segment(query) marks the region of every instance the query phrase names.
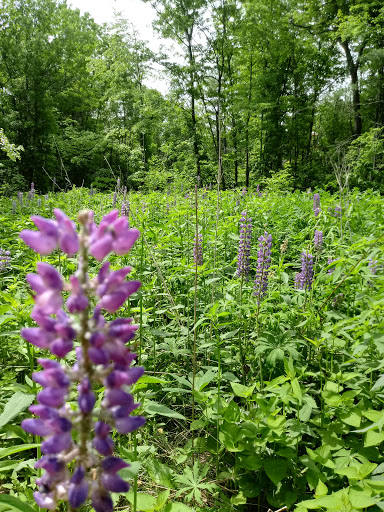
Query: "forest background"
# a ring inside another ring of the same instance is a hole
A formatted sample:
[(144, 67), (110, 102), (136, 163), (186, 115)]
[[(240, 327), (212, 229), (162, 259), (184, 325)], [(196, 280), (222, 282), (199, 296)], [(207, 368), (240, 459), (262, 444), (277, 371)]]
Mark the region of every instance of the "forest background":
[[(27, 190), (32, 181), (40, 192), (66, 189), (73, 185), (93, 186), (101, 191), (114, 188), (117, 175), (123, 185), (133, 189), (164, 190), (170, 183), (190, 185), (199, 174), (203, 186), (215, 182), (219, 153), (222, 163), (222, 187), (253, 186), (280, 171), (282, 177), (290, 175), (295, 188), (322, 187), (336, 189), (334, 170), (347, 172), (352, 187), (384, 189), (384, 8), (381, 0), (251, 0), (151, 0), (157, 15), (155, 26), (161, 36), (173, 39), (181, 54), (161, 50), (156, 55), (123, 16), (116, 15), (114, 23), (98, 25), (90, 16), (68, 6), (64, 0), (2, 0), (0, 5), (0, 149), (0, 193), (10, 195), (19, 190)], [(170, 86), (166, 95), (145, 85), (154, 65), (160, 65), (167, 71)]]

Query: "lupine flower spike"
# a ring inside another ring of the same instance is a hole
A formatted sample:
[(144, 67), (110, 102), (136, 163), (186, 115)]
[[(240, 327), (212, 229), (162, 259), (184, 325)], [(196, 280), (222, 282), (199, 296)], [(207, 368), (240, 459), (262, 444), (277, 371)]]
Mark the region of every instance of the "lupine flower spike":
[(264, 235), (259, 237), (258, 263), (257, 264), (256, 277), (254, 283), (254, 291), (253, 295), (257, 297), (258, 305), (264, 296), (267, 290), (268, 284), (269, 273), (269, 269), (271, 262), (272, 235), (265, 232)]
[(200, 266), (203, 265), (203, 256), (202, 243), (203, 239), (201, 234), (199, 234), (197, 238), (195, 236), (194, 241), (193, 253), (194, 259), (194, 265)]
[(0, 272), (3, 272), (7, 270), (10, 266), (11, 259), (10, 255), (10, 251), (0, 248)]
[(303, 251), (301, 256), (301, 273), (296, 274), (295, 281), (295, 288), (302, 289), (311, 289), (313, 282), (313, 256), (307, 251)]
[(317, 192), (313, 197), (313, 209), (315, 217), (317, 217), (321, 211), (320, 204), (320, 196)]
[(323, 232), (318, 230), (315, 230), (314, 241), (314, 248), (316, 252), (320, 253), (322, 249), (323, 243)]
[(244, 276), (245, 280), (248, 281), (249, 280), (250, 258), (251, 245), (252, 233), (252, 219), (248, 217), (247, 211), (243, 211), (242, 216), (240, 222), (240, 228), (238, 256), (238, 261), (237, 266), (236, 277)]
[[(90, 498), (94, 512), (113, 512), (112, 492), (127, 492), (130, 485), (119, 476), (118, 471), (129, 464), (113, 455), (114, 443), (111, 437), (112, 427), (122, 434), (133, 432), (144, 424), (144, 417), (130, 414), (139, 407), (127, 388), (137, 381), (144, 372), (143, 368), (132, 365), (136, 357), (125, 344), (133, 339), (136, 329), (130, 318), (120, 318), (107, 322), (102, 312), (115, 313), (130, 295), (140, 287), (139, 281), (124, 281), (131, 267), (110, 271), (109, 262), (103, 264), (97, 276), (91, 280), (88, 274), (89, 253), (100, 261), (111, 251), (121, 255), (128, 252), (139, 235), (137, 230), (129, 229), (127, 217), (119, 217), (117, 209), (106, 215), (98, 227), (93, 221), (93, 212), (84, 211), (79, 214), (81, 232), (79, 237), (73, 223), (59, 210), (55, 210), (56, 221), (33, 217), (34, 222), (41, 232), (24, 231), (21, 238), (39, 254), (49, 254), (58, 246), (69, 255), (79, 252), (79, 267), (67, 285), (57, 270), (49, 264), (41, 262), (37, 263), (37, 274), (27, 274), (27, 280), (35, 294), (32, 317), (39, 326), (23, 329), (21, 334), (27, 341), (41, 349), (46, 349), (61, 359), (72, 351), (74, 338), (81, 343), (76, 349), (76, 362), (72, 367), (49, 358), (37, 359), (43, 371), (33, 373), (32, 379), (44, 388), (37, 395), (38, 404), (30, 406), (29, 411), (38, 418), (25, 419), (21, 425), (27, 432), (44, 437), (41, 447), (43, 456), (34, 466), (46, 472), (36, 480), (39, 489), (33, 494), (39, 507), (50, 510), (56, 510), (61, 500), (68, 502), (71, 510), (77, 510)], [(77, 387), (77, 409), (65, 402), (73, 387)], [(96, 399), (95, 388), (104, 388), (104, 395), (99, 409), (95, 409)], [(71, 291), (66, 303), (68, 314), (63, 309), (62, 293), (63, 289)], [(99, 301), (92, 307), (94, 298)]]

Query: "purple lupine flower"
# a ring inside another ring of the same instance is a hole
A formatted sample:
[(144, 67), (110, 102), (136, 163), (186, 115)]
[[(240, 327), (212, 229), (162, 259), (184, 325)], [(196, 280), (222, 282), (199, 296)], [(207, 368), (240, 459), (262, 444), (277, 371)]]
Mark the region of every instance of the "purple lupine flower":
[(342, 207), (340, 206), (335, 206), (334, 211), (334, 217), (336, 217), (340, 218), (342, 215)]
[(41, 200), (40, 196), (37, 200), (37, 207), (40, 208), (41, 208)]
[(116, 190), (113, 194), (112, 201), (112, 207), (114, 210), (116, 205), (117, 199), (117, 194)]
[(89, 196), (92, 197), (94, 196), (94, 192), (93, 185), (92, 183), (89, 191)]
[(18, 200), (21, 207), (22, 209), (23, 205), (23, 194), (22, 192), (18, 192), (17, 197), (18, 195)]
[(202, 245), (203, 239), (201, 234), (198, 235), (198, 236), (194, 238), (193, 254), (194, 260), (194, 265), (200, 266), (203, 265), (203, 252)]
[(272, 235), (265, 232), (264, 235), (259, 237), (258, 263), (257, 264), (256, 275), (254, 283), (254, 290), (253, 294), (257, 297), (258, 305), (264, 296), (267, 290), (268, 284), (269, 270), (271, 259)]
[[(104, 239), (108, 245), (108, 252), (127, 253), (138, 236), (138, 232), (127, 229), (127, 218), (117, 219), (118, 211), (104, 217), (98, 228), (93, 221), (93, 212), (83, 211), (78, 218), (81, 225), (79, 269), (65, 285), (62, 277), (52, 266), (42, 262), (37, 263), (37, 273), (26, 276), (32, 289), (36, 292), (34, 309), (31, 316), (38, 326), (22, 329), (22, 336), (29, 342), (42, 349), (47, 349), (56, 357), (63, 357), (73, 350), (73, 342), (76, 337), (82, 346), (76, 347), (76, 361), (72, 368), (52, 359), (37, 359), (43, 370), (32, 374), (33, 380), (43, 388), (37, 395), (37, 404), (28, 408), (35, 418), (24, 419), (22, 426), (28, 433), (44, 437), (41, 447), (43, 456), (34, 466), (46, 471), (37, 481), (38, 491), (33, 494), (39, 507), (54, 511), (61, 500), (68, 501), (71, 509), (78, 509), (90, 498), (95, 512), (113, 512), (112, 492), (127, 492), (130, 486), (117, 473), (128, 464), (113, 455), (114, 444), (110, 434), (113, 427), (121, 434), (131, 433), (146, 423), (143, 417), (131, 414), (139, 407), (128, 388), (142, 376), (144, 369), (133, 365), (136, 356), (126, 344), (133, 339), (137, 327), (130, 318), (118, 318), (108, 323), (100, 311), (114, 312), (141, 284), (136, 281), (124, 281), (130, 267), (114, 271), (109, 270), (109, 262), (104, 263), (95, 279), (90, 280), (87, 272), (89, 253), (93, 250), (99, 257), (98, 243)], [(33, 240), (32, 246), (37, 251), (46, 252), (47, 241), (44, 237), (50, 237), (60, 244), (60, 237), (73, 232), (63, 230), (61, 214), (56, 214), (57, 224), (40, 218), (36, 223), (43, 235), (40, 247), (37, 240)], [(77, 409), (66, 403), (70, 391), (77, 383)], [(96, 400), (95, 387), (105, 389), (99, 412), (95, 408)], [(67, 306), (70, 316), (62, 308), (62, 290), (70, 290)], [(90, 298), (93, 294), (100, 301), (90, 314)]]
[(243, 188), (241, 194), (243, 198), (247, 192), (247, 188), (245, 187)]
[(100, 262), (112, 251), (119, 255), (127, 254), (141, 233), (136, 229), (130, 229), (128, 219), (124, 216), (119, 218), (119, 214), (118, 210), (114, 210), (103, 217), (102, 221), (98, 227), (93, 223), (93, 213), (90, 217), (89, 221), (90, 243), (90, 253)]
[(121, 206), (121, 210), (120, 215), (123, 216), (124, 216), (129, 220), (130, 209), (130, 205), (129, 201), (123, 201)]
[(11, 260), (10, 253), (10, 251), (0, 248), (0, 272), (3, 272), (9, 269)]
[(301, 255), (301, 271), (295, 278), (295, 287), (302, 290), (305, 289), (311, 289), (313, 281), (314, 274), (313, 273), (313, 256), (307, 251), (303, 251)]
[(340, 305), (344, 297), (344, 295), (343, 293), (339, 293), (333, 298), (332, 303), (332, 307), (334, 307), (334, 308)]
[[(337, 261), (337, 259), (333, 259), (332, 257), (328, 257), (327, 264), (327, 265), (331, 265), (333, 263)], [(334, 270), (335, 267), (331, 267), (327, 272), (328, 274), (332, 274)]]
[(371, 258), (369, 261), (368, 266), (370, 271), (372, 275), (375, 275), (377, 273), (378, 267), (378, 261), (375, 259)]
[(313, 197), (313, 209), (315, 217), (317, 217), (321, 211), (320, 204), (320, 196), (317, 192)]
[(58, 247), (64, 252), (71, 256), (77, 253), (79, 248), (79, 243), (77, 234), (75, 230), (75, 224), (59, 209), (54, 209), (54, 213), (56, 217), (56, 221), (43, 218), (39, 216), (31, 216), (31, 218), (40, 231), (23, 230), (20, 234), (20, 238), (31, 248), (35, 251), (43, 255), (47, 255), (53, 252)]
[(314, 248), (316, 252), (320, 253), (322, 249), (323, 243), (323, 232), (318, 230), (315, 230), (314, 239)]
[(243, 211), (240, 221), (239, 247), (238, 252), (238, 261), (237, 266), (236, 277), (244, 277), (247, 282), (249, 280), (250, 260), (251, 245), (252, 233), (252, 219), (248, 217), (247, 211)]

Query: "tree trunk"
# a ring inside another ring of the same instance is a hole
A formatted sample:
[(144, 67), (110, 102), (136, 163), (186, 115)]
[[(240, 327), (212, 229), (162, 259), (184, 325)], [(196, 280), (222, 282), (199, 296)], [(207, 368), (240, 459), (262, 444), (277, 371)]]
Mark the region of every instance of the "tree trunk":
[(339, 42), (345, 53), (347, 62), (348, 69), (350, 76), (352, 89), (353, 99), (353, 111), (354, 115), (353, 126), (353, 136), (356, 138), (361, 135), (362, 131), (362, 120), (360, 108), (360, 96), (358, 74), (360, 57), (363, 50), (361, 49), (355, 62), (352, 55), (348, 42), (339, 40)]

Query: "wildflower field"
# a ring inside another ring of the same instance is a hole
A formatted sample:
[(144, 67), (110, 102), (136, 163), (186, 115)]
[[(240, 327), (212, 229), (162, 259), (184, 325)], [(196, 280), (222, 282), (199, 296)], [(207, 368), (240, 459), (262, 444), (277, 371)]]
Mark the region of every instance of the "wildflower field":
[[(189, 512), (293, 510), (352, 511), (384, 510), (384, 320), (384, 285), (383, 274), (384, 218), (383, 201), (378, 193), (353, 191), (347, 198), (325, 193), (232, 190), (221, 192), (201, 188), (190, 192), (103, 194), (83, 189), (44, 196), (33, 193), (0, 199), (0, 386), (0, 512), (48, 510)], [(84, 233), (78, 238), (67, 216), (79, 226), (90, 226), (89, 258), (83, 249)], [(101, 412), (115, 419), (112, 431)], [(137, 354), (135, 363), (126, 350), (125, 343)], [(49, 224), (30, 215), (57, 220)], [(91, 323), (83, 316), (90, 309)], [(94, 296), (82, 294), (89, 287)], [(94, 211), (94, 221), (85, 209)], [(85, 378), (80, 369), (88, 368)]]

